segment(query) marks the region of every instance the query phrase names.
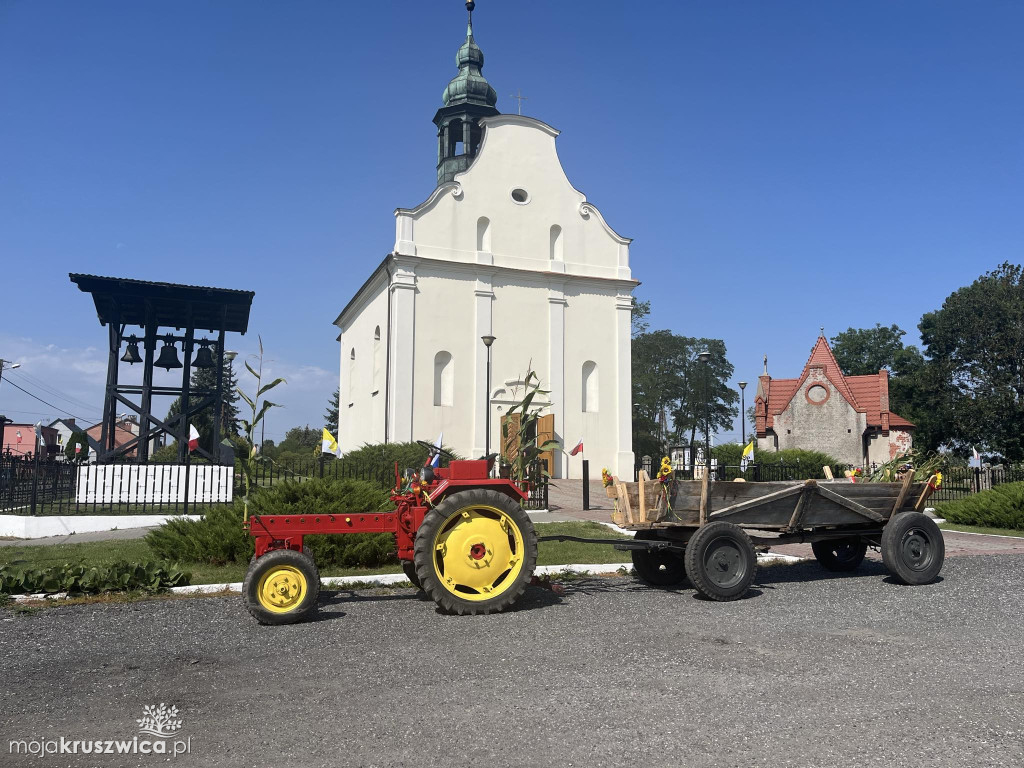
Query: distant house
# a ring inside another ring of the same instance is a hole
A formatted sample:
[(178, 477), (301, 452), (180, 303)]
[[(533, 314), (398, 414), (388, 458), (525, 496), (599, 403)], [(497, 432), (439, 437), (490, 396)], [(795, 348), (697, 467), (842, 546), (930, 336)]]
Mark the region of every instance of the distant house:
[[(137, 437), (141, 431), (138, 422), (134, 416), (120, 418), (115, 425), (114, 442), (116, 447), (120, 446)], [(89, 445), (89, 461), (95, 461), (102, 444), (102, 421), (85, 430)], [(162, 446), (161, 436), (150, 438), (150, 454)], [(124, 458), (135, 458), (138, 454), (137, 448), (133, 447), (124, 454)]]
[[(3, 425), (2, 449), (4, 454), (10, 454), (18, 456), (34, 456), (36, 451), (37, 438), (34, 424), (26, 423), (14, 423), (8, 422)], [(46, 447), (45, 456), (53, 456), (59, 450), (58, 446), (57, 431), (51, 427), (45, 426), (41, 428)]]
[(758, 450), (764, 452), (798, 448), (825, 452), (841, 462), (856, 465), (887, 462), (912, 447), (913, 424), (889, 410), (888, 372), (884, 369), (872, 375), (846, 376), (841, 370), (823, 334), (818, 339), (799, 378), (773, 379), (766, 370), (760, 377), (755, 402), (755, 420)]

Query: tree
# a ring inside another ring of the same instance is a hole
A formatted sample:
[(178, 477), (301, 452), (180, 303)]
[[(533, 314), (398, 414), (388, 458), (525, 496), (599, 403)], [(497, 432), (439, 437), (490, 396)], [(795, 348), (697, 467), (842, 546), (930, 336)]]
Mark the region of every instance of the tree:
[(971, 447), (1015, 461), (1024, 460), (1024, 268), (1007, 262), (950, 295), (940, 309), (924, 315), (919, 326), (928, 359), (926, 374), (921, 380), (924, 404), (936, 410), (945, 424), (944, 441), (963, 452)]
[(648, 332), (649, 326), (649, 322), (647, 318), (649, 317), (651, 305), (649, 300), (645, 301), (639, 300), (634, 297), (631, 312), (631, 334), (633, 338), (637, 337)]
[[(232, 365), (226, 361), (223, 367), (222, 384), (223, 401), (220, 428), (220, 439), (239, 437), (237, 381), (234, 376)], [(215, 408), (212, 404), (191, 416), (190, 423), (195, 426), (200, 435), (199, 445), (213, 455), (217, 455), (213, 441), (213, 421)], [(194, 392), (216, 391), (216, 367), (194, 369), (190, 380), (190, 390)], [(165, 421), (169, 421), (181, 413), (181, 398), (176, 398), (171, 404)], [(190, 394), (190, 399), (194, 401), (196, 396)]]
[[(685, 337), (665, 330), (637, 334), (632, 344), (633, 416), (633, 448), (637, 455), (667, 455), (670, 442), (694, 442), (697, 432), (705, 433), (705, 401), (709, 402), (707, 413), (711, 432), (721, 429), (729, 429), (737, 415), (739, 397), (728, 384), (734, 369), (726, 358), (726, 347), (722, 340)], [(705, 395), (704, 364), (697, 359), (697, 354), (706, 349), (712, 354), (707, 370), (707, 399)]]
[(340, 386), (332, 396), (329, 402), (327, 410), (324, 415), (325, 423), (325, 428), (333, 435), (338, 436), (339, 426), (340, 391)]
[(292, 454), (286, 458), (307, 457), (312, 454), (319, 453), (322, 445), (322, 432), (307, 425), (299, 427), (293, 427), (287, 431), (284, 440), (276, 446), (277, 457), (283, 457), (287, 454)]
[(847, 375), (867, 375), (876, 374), (884, 368), (894, 375), (908, 374), (910, 368), (916, 368), (924, 360), (915, 346), (905, 347), (902, 338), (907, 333), (894, 324), (885, 328), (877, 323), (874, 328), (866, 329), (849, 328), (833, 337), (831, 341), (832, 350), (841, 369)]
[(914, 435), (915, 445), (924, 450), (934, 450), (942, 441), (942, 427), (936, 420), (934, 409), (928, 405), (929, 377), (924, 356), (915, 346), (905, 346), (902, 339), (907, 333), (894, 324), (887, 327), (877, 324), (874, 328), (862, 329), (849, 328), (831, 339), (832, 350), (841, 369), (847, 375), (873, 375), (884, 369), (889, 372), (889, 410), (915, 423), (917, 428)]

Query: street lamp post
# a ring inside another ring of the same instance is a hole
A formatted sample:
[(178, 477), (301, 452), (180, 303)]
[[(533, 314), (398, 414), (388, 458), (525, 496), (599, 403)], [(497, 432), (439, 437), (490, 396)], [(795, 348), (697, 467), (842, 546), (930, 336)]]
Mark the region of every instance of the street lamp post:
[(705, 349), (697, 355), (698, 360), (703, 364), (704, 404), (705, 448), (705, 472), (710, 472), (711, 461), (710, 440), (710, 420), (709, 397), (709, 364), (711, 357), (711, 353)]
[[(0, 358), (0, 383), (2, 383), (2, 376), (5, 364), (9, 364), (8, 367), (12, 370), (20, 367), (20, 363), (14, 362)], [(5, 417), (0, 417), (0, 454), (3, 450), (4, 429), (6, 420)]]
[(490, 452), (491, 414), (490, 398), (491, 378), (491, 347), (496, 338), (492, 335), (484, 335), (481, 338), (486, 348), (486, 378), (485, 401), (486, 414), (485, 423), (485, 456), (489, 456)]
[(745, 449), (746, 446), (745, 435), (745, 401), (744, 397), (745, 393), (745, 389), (747, 382), (741, 380), (738, 384), (741, 391), (741, 442)]

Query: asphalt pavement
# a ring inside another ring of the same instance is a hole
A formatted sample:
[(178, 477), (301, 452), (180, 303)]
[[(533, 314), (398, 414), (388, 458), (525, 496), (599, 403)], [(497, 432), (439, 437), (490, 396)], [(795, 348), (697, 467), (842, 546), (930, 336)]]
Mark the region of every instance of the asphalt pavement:
[[(1022, 635), (1024, 558), (1016, 554), (949, 559), (938, 582), (918, 588), (895, 585), (878, 563), (868, 562), (856, 575), (832, 576), (811, 562), (762, 568), (750, 597), (725, 605), (698, 599), (690, 588), (670, 591), (647, 588), (628, 577), (568, 581), (561, 592), (532, 586), (516, 611), (484, 617), (447, 617), (412, 590), (324, 593), (317, 621), (276, 628), (256, 626), (236, 596), (48, 608), (26, 616), (0, 611), (0, 765), (9, 766), (473, 766), (913, 766), (1024, 766), (1024, 639)], [(182, 726), (172, 738), (190, 747), (185, 755), (55, 755), (42, 758), (10, 755), (10, 740), (133, 739), (146, 704), (176, 705)]]

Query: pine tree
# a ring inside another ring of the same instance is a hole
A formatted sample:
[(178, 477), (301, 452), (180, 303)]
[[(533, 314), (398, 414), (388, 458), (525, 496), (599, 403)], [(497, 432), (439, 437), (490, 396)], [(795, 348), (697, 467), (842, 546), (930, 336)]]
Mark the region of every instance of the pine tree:
[[(238, 400), (237, 385), (231, 364), (225, 361), (222, 382), (223, 399), (220, 429), (220, 439), (239, 436), (238, 409), (236, 404)], [(195, 426), (200, 435), (199, 446), (216, 456), (213, 444), (213, 426), (214, 404), (191, 416), (190, 423)], [(204, 391), (214, 392), (216, 388), (216, 370), (212, 367), (195, 369), (191, 375), (191, 392)], [(181, 398), (176, 398), (171, 404), (166, 419), (168, 421), (178, 415), (181, 409)], [(190, 399), (194, 402), (197, 396), (190, 394)]]
[(337, 436), (336, 433), (339, 429), (340, 386), (335, 392), (329, 402), (328, 409), (324, 415), (325, 423), (325, 428), (333, 435)]

